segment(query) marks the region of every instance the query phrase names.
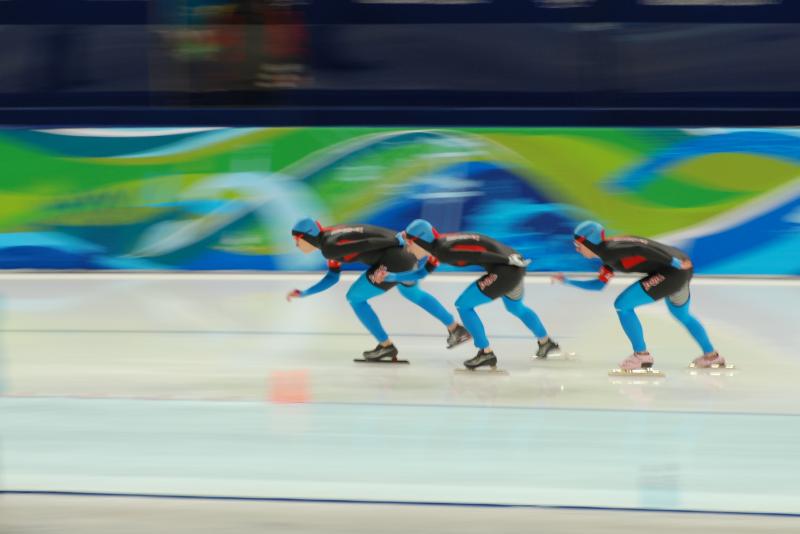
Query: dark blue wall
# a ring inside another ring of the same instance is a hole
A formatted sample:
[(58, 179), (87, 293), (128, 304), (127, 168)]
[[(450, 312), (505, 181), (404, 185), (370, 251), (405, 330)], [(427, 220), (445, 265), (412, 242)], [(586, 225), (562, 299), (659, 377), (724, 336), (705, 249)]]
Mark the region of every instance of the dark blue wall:
[(273, 125), (655, 125), (796, 125), (800, 116), (800, 2), (788, 1), (752, 6), (658, 6), (642, 0), (495, 0), (470, 4), (401, 4), (359, 0), (311, 0), (300, 2), (261, 0), (9, 0), (0, 4), (0, 125)]

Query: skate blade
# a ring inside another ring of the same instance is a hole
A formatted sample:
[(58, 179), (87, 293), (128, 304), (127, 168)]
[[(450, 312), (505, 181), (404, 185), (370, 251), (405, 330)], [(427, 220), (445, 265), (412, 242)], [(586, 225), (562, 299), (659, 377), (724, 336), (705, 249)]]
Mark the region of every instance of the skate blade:
[(717, 370), (732, 370), (736, 369), (736, 366), (732, 364), (726, 364), (724, 365), (716, 364), (706, 367), (699, 367), (692, 362), (687, 366), (691, 369), (701, 371), (710, 370), (708, 371)]
[(557, 351), (549, 354), (543, 357), (539, 357), (535, 355), (532, 356), (532, 359), (541, 361), (548, 360), (569, 360), (577, 358), (577, 352)]
[(608, 372), (608, 376), (625, 377), (664, 377), (665, 375), (662, 371), (650, 368), (628, 370), (616, 368), (618, 369), (613, 369)]
[(378, 363), (387, 364), (407, 364), (411, 363), (407, 360), (399, 359), (391, 359), (371, 360), (365, 359), (354, 359), (353, 362), (366, 363), (371, 363), (380, 364)]
[(633, 386), (658, 387), (664, 383), (663, 381), (656, 379), (658, 377), (636, 377), (635, 375), (624, 376), (617, 376), (609, 378), (609, 383), (614, 385)]
[(505, 375), (509, 374), (507, 370), (495, 367), (481, 367), (472, 369), (468, 368), (458, 368), (454, 370), (456, 374), (477, 375), (484, 374)]

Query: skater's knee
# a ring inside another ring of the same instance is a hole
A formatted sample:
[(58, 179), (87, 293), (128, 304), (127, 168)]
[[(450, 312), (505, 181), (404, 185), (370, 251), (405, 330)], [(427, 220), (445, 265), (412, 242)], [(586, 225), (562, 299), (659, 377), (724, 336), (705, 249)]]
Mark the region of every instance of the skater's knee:
[(461, 305), (460, 306), (458, 302), (456, 302), (455, 306), (458, 313), (463, 316), (465, 312), (466, 313), (474, 312), (474, 307), (472, 306)]
[(517, 300), (513, 300), (508, 298), (503, 298), (503, 302), (506, 310), (516, 315), (520, 314), (524, 310), (524, 306), (521, 301)]
[(643, 305), (652, 303), (655, 299), (648, 295), (639, 283), (635, 283), (624, 291), (615, 299), (614, 306), (618, 313), (621, 312), (631, 311), (635, 308)]
[(355, 305), (366, 301), (365, 296), (358, 291), (357, 292), (356, 286), (352, 286), (348, 291), (346, 295), (346, 299), (351, 305)]
[(689, 311), (688, 307), (681, 307), (679, 308), (670, 306), (669, 309), (671, 313), (677, 320), (685, 325), (689, 326), (693, 323), (697, 323), (697, 320)]
[(687, 320), (690, 316), (688, 306), (679, 307), (672, 304), (668, 302), (668, 309), (672, 315), (678, 319), (683, 321)]
[(616, 298), (614, 302), (614, 308), (618, 313), (622, 312), (629, 311), (632, 307), (627, 303), (623, 293)]
[(360, 300), (352, 300), (348, 299), (348, 303), (354, 311), (358, 312), (364, 305), (366, 301)]
[(422, 290), (416, 285), (409, 286), (402, 284), (397, 285), (398, 290), (403, 297), (409, 300), (415, 301), (420, 299), (423, 294)]
[(467, 293), (462, 293), (455, 302), (455, 306), (459, 311), (474, 308), (474, 304), (470, 301), (472, 300)]

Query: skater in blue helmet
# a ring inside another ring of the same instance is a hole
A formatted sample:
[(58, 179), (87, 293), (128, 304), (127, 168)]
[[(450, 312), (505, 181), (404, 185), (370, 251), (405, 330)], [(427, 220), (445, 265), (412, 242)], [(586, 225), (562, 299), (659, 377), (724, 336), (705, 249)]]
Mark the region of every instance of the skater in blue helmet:
[(653, 358), (648, 351), (644, 339), (642, 326), (635, 312), (635, 308), (665, 298), (670, 313), (684, 325), (703, 351), (703, 355), (692, 361), (695, 367), (725, 366), (725, 360), (713, 347), (703, 326), (690, 312), (690, 281), (693, 275), (693, 264), (683, 251), (646, 238), (631, 236), (606, 237), (604, 227), (598, 222), (584, 221), (574, 229), (574, 243), (576, 251), (586, 258), (602, 260), (603, 264), (596, 279), (580, 281), (567, 278), (560, 273), (552, 277), (553, 281), (589, 290), (600, 290), (604, 288), (615, 272), (642, 273), (646, 275), (623, 291), (614, 302), (621, 325), (633, 348), (633, 354), (621, 362), (620, 368), (624, 370), (649, 369), (653, 364)]
[[(439, 262), (457, 266), (480, 266), (487, 272), (464, 291), (455, 302), (464, 325), (473, 337), (474, 343), (478, 350), (476, 356), (464, 362), (466, 368), (473, 369), (483, 366), (496, 366), (497, 358), (491, 347), (482, 323), (474, 308), (486, 304), (498, 298), (502, 298), (505, 308), (522, 322), (538, 339), (537, 357), (544, 358), (560, 347), (551, 339), (537, 314), (523, 303), (525, 272), (530, 260), (523, 259), (517, 251), (485, 235), (469, 232), (439, 234), (427, 220), (417, 219), (409, 224), (404, 233), (398, 234), (407, 241), (409, 250), (419, 259), (426, 257), (434, 258)], [(411, 272), (388, 275), (386, 279), (395, 281), (420, 279), (433, 270), (417, 269)]]
[[(338, 282), (342, 263), (363, 263), (369, 265), (369, 269), (359, 277), (347, 292), (347, 299), (360, 321), (379, 343), (376, 347), (363, 353), (364, 358), (371, 361), (396, 360), (398, 351), (381, 324), (368, 300), (385, 292), (396, 286), (402, 296), (419, 306), (439, 320), (448, 330), (447, 344), (449, 349), (470, 339), (469, 333), (432, 295), (422, 290), (415, 281), (406, 281), (402, 283), (383, 281), (381, 277), (385, 273), (405, 271), (416, 268), (417, 264), (415, 257), (406, 250), (404, 240), (393, 231), (380, 227), (360, 224), (325, 227), (309, 217), (297, 222), (292, 229), (297, 248), (307, 254), (319, 249), (328, 261), (328, 272), (318, 283), (305, 290), (296, 289), (288, 293), (287, 300), (305, 297), (324, 291)], [(433, 269), (436, 265), (429, 261), (423, 268)]]

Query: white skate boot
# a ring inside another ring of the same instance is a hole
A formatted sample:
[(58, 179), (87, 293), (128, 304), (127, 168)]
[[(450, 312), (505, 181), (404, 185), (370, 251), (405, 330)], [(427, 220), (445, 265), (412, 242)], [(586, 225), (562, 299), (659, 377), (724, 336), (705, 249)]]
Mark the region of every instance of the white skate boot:
[(609, 375), (614, 376), (635, 374), (636, 375), (646, 375), (663, 376), (663, 372), (653, 369), (654, 358), (648, 352), (636, 352), (621, 362), (619, 368), (609, 372)]
[(715, 351), (715, 352), (704, 355), (694, 359), (689, 365), (690, 368), (705, 369), (733, 369), (734, 366), (726, 362), (725, 358)]
[(620, 369), (625, 370), (645, 369), (653, 367), (654, 360), (649, 352), (636, 352), (628, 357), (620, 363)]

